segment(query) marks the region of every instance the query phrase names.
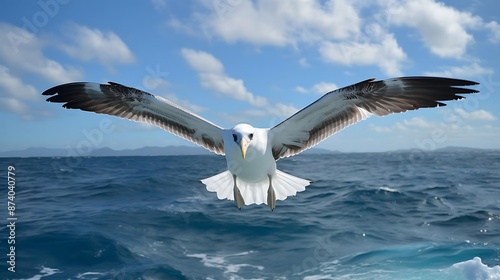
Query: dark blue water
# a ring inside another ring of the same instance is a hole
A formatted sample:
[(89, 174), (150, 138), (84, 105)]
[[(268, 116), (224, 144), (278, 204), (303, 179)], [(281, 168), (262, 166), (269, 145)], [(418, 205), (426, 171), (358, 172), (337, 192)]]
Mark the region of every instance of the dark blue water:
[(7, 225), (7, 167), (12, 164), (16, 169), (16, 230), (16, 272), (8, 271), (7, 257), (9, 229), (3, 226), (0, 231), (1, 252), (0, 279), (7, 279), (323, 279), (500, 279), (500, 152), (424, 153), (416, 151), (409, 153), (382, 153), (303, 155), (279, 161), (278, 166), (283, 171), (316, 181), (304, 191), (279, 203), (273, 213), (264, 205), (254, 205), (238, 210), (232, 201), (219, 200), (198, 181), (225, 170), (224, 157), (208, 156), (66, 158), (0, 158), (2, 190), (1, 199), (2, 224)]

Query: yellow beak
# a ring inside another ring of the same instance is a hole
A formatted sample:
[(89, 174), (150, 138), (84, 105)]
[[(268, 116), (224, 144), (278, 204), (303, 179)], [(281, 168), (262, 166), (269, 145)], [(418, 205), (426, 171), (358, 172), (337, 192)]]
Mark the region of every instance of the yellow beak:
[(244, 138), (242, 138), (240, 142), (241, 151), (243, 159), (245, 159), (246, 153), (249, 143), (249, 141), (248, 141)]

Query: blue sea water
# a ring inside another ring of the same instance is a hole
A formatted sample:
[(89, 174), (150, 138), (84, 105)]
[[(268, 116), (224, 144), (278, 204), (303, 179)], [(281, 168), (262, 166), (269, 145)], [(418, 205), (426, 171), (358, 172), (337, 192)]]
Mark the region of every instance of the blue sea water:
[(232, 201), (219, 200), (198, 181), (225, 170), (224, 157), (210, 156), (55, 158), (1, 158), (1, 194), (3, 223), (7, 226), (7, 166), (15, 166), (16, 272), (9, 272), (7, 239), (10, 228), (0, 227), (1, 256), (0, 279), (11, 279), (299, 279), (500, 279), (500, 152), (426, 153), (415, 151), (404, 153), (367, 153), (312, 155), (301, 155), (277, 162), (279, 169), (297, 176), (315, 180), (305, 191), (278, 203), (274, 212), (264, 205), (254, 205), (238, 210)]

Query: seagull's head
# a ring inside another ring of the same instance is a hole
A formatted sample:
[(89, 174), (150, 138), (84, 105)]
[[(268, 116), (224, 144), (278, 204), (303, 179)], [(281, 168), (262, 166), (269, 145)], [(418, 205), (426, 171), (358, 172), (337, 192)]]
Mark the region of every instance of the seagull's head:
[(233, 141), (237, 144), (238, 144), (241, 149), (241, 153), (244, 160), (245, 158), (247, 149), (251, 141), (253, 140), (254, 136), (255, 128), (250, 125), (246, 124), (238, 124), (231, 130)]

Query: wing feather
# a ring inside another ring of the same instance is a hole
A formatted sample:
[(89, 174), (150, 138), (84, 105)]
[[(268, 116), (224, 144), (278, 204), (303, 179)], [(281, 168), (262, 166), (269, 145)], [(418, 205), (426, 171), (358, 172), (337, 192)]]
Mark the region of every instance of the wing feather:
[(314, 146), (325, 139), (346, 127), (374, 115), (381, 116), (413, 110), (441, 106), (446, 106), (441, 101), (455, 100), (465, 98), (456, 94), (469, 94), (479, 92), (476, 90), (464, 87), (478, 84), (471, 81), (447, 78), (425, 77), (402, 77), (392, 79), (376, 81), (371, 79), (327, 93), (319, 99), (271, 129), (273, 155), (276, 160), (295, 155)]
[(79, 82), (60, 85), (49, 89), (41, 94), (51, 96), (46, 100), (50, 102), (64, 103), (63, 107), (70, 109), (78, 109), (86, 111), (117, 116), (139, 122), (143, 122), (152, 124), (203, 147), (217, 154), (224, 155), (223, 132), (222, 128), (183, 108), (163, 98), (140, 90), (115, 83), (102, 84), (85, 82)]

